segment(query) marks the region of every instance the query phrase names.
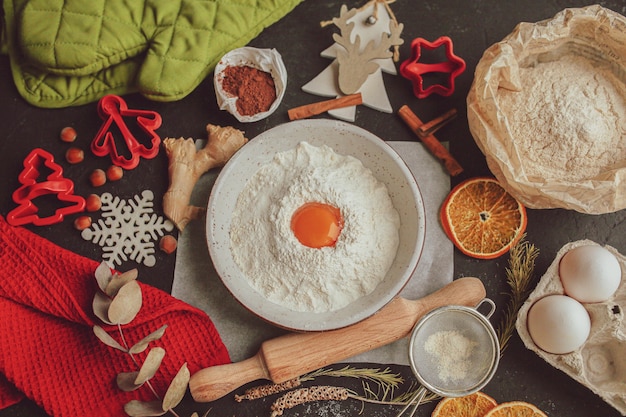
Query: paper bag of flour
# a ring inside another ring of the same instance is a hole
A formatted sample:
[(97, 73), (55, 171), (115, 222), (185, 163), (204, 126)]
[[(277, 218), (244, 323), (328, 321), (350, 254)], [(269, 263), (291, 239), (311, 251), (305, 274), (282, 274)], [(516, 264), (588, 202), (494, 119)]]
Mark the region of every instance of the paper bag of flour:
[(626, 208), (625, 179), (626, 173), (626, 18), (615, 12), (596, 5), (583, 8), (564, 10), (551, 19), (535, 23), (521, 23), (505, 38), (487, 49), (477, 66), (473, 83), (467, 98), (469, 128), (478, 146), (485, 155), (490, 170), (510, 193), (529, 208), (564, 208), (591, 214), (611, 213)]

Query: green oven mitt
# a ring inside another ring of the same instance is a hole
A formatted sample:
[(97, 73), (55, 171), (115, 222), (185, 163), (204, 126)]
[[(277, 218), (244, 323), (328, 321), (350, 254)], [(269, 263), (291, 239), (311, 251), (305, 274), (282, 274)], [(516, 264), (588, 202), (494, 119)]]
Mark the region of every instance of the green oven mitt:
[(21, 95), (32, 105), (52, 108), (83, 104), (97, 100), (105, 94), (123, 94), (137, 91), (151, 99), (159, 101), (172, 101), (185, 97), (212, 71), (219, 60), (226, 52), (246, 44), (266, 28), (290, 12), (301, 0), (11, 0), (3, 0), (6, 36), (3, 43), (9, 54), (14, 81)]

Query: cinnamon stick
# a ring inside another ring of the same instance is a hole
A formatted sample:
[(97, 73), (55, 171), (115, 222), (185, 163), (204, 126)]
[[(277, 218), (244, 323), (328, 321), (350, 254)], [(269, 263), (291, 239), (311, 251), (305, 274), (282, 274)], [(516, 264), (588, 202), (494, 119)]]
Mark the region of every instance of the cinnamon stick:
[(456, 117), (457, 112), (454, 108), (418, 127), (416, 132), (420, 138), (430, 135), (434, 133), (438, 130), (444, 126)]
[(323, 113), (329, 110), (345, 107), (362, 104), (362, 97), (360, 92), (337, 98), (309, 104), (288, 110), (288, 115), (290, 120), (295, 120), (305, 118)]
[(413, 112), (406, 104), (398, 110), (398, 114), (411, 130), (421, 139), (423, 144), (428, 148), (430, 152), (442, 162), (449, 173), (453, 176), (459, 175), (464, 170), (449, 152), (432, 133), (422, 136), (419, 132), (419, 128), (425, 124)]

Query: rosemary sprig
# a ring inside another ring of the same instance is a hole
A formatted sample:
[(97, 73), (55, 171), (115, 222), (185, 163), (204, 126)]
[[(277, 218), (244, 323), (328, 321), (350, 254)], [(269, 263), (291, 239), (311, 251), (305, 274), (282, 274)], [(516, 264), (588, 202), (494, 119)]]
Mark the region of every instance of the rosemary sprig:
[(377, 383), (381, 385), (396, 388), (403, 382), (403, 378), (398, 374), (392, 373), (390, 369), (386, 367), (383, 371), (377, 368), (356, 368), (348, 365), (340, 369), (329, 369), (323, 368), (309, 373), (300, 377), (300, 381), (306, 381), (315, 379), (315, 378), (324, 376), (331, 377), (348, 377), (366, 379)]
[(503, 317), (497, 329), (498, 338), (500, 343), (500, 354), (502, 355), (507, 346), (509, 341), (513, 334), (518, 312), (530, 292), (529, 285), (532, 279), (535, 265), (535, 261), (539, 253), (538, 249), (526, 240), (525, 233), (515, 245), (511, 247), (509, 257), (509, 265), (506, 269), (506, 274), (507, 282), (510, 288), (509, 301)]
[[(301, 381), (311, 380), (322, 376), (331, 377), (346, 377), (362, 379), (362, 383), (364, 395), (362, 397), (352, 393), (350, 396), (364, 401), (384, 403), (394, 401), (394, 392), (404, 381), (401, 375), (394, 373), (388, 368), (382, 370), (377, 368), (356, 368), (348, 365), (340, 369), (321, 369), (307, 374), (301, 377)], [(367, 381), (374, 383), (377, 388), (373, 388)]]

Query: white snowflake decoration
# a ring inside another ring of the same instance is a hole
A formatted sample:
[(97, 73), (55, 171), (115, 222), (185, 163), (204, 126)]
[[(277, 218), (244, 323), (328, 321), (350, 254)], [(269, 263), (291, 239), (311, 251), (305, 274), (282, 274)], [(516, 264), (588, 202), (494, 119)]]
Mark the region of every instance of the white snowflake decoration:
[(153, 208), (153, 192), (145, 189), (140, 196), (136, 195), (132, 199), (124, 200), (109, 193), (101, 194), (102, 208), (102, 217), (88, 229), (83, 230), (81, 235), (83, 239), (92, 241), (103, 248), (102, 258), (112, 267), (126, 261), (131, 260), (149, 267), (154, 266), (156, 262), (154, 241), (168, 231), (172, 231), (174, 227), (172, 222), (154, 213)]

